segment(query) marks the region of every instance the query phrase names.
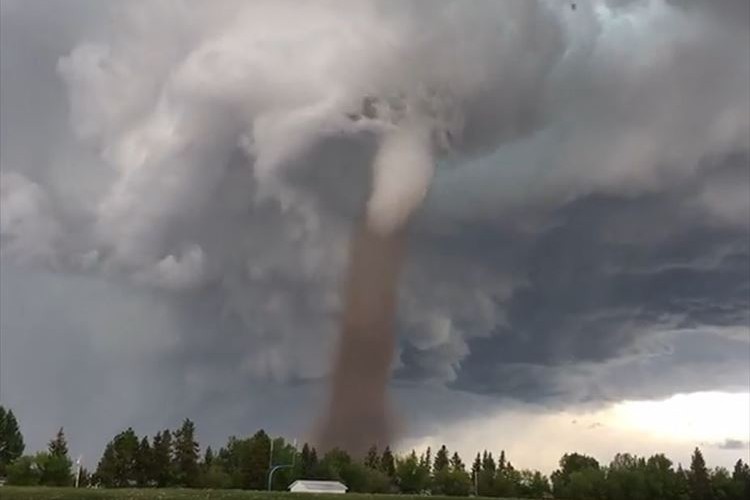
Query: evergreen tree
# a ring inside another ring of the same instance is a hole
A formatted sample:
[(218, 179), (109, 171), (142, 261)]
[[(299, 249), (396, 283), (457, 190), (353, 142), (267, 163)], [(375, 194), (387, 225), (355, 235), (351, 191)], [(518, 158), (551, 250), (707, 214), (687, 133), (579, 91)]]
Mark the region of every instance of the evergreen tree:
[(22, 455), (25, 448), (23, 437), (19, 429), (16, 418), (11, 409), (7, 410), (0, 404), (0, 476), (5, 476), (7, 466)]
[(144, 436), (140, 442), (135, 457), (135, 476), (136, 482), (139, 487), (143, 487), (149, 485), (151, 481), (150, 478), (153, 459), (153, 452), (147, 436)]
[(691, 495), (691, 500), (713, 500), (713, 497), (710, 478), (702, 453), (699, 448), (695, 448), (691, 460), (691, 464), (689, 476), (689, 480)]
[(732, 478), (733, 485), (732, 492), (734, 498), (739, 499), (745, 499), (750, 498), (750, 467), (740, 459), (736, 463), (733, 469)]
[(300, 454), (300, 473), (302, 479), (310, 479), (315, 464), (313, 464), (311, 459), (312, 457), (310, 448), (307, 442), (303, 444), (302, 450)]
[(68, 449), (66, 440), (62, 426), (58, 431), (55, 438), (49, 442), (48, 446), (48, 450), (50, 455), (58, 457), (68, 457)]
[[(468, 473), (464, 469), (459, 457), (460, 468), (452, 467), (448, 451), (445, 445), (442, 445), (435, 456), (433, 471), (433, 478), (432, 482), (433, 488), (433, 493), (452, 496), (457, 496), (468, 495), (471, 489), (471, 479)], [(453, 457), (457, 457), (456, 453)]]
[(493, 476), (497, 468), (492, 453), (485, 450), (483, 453), (482, 462), (482, 470), (491, 473)]
[(305, 442), (300, 453), (297, 476), (303, 479), (311, 479), (313, 478), (318, 465), (317, 460), (317, 453)]
[(390, 449), (387, 445), (380, 459), (380, 470), (384, 473), (390, 478), (395, 478), (395, 466), (394, 457)]
[(213, 452), (210, 446), (209, 445), (206, 449), (204, 457), (203, 462), (207, 467), (211, 467), (214, 458), (213, 453)]
[(454, 453), (451, 458), (450, 463), (452, 470), (456, 470), (465, 471), (465, 467), (458, 453), (459, 452), (454, 452)]
[[(96, 471), (97, 480), (105, 487), (133, 487), (139, 483), (139, 473), (138, 458), (140, 445), (137, 436), (131, 427), (117, 434), (112, 441), (108, 443)], [(145, 484), (147, 478), (142, 478), (141, 482)]]
[(188, 487), (193, 487), (197, 486), (199, 475), (199, 467), (198, 463), (199, 451), (199, 447), (195, 437), (195, 427), (193, 422), (189, 419), (185, 419), (180, 429), (176, 431), (174, 435), (173, 454), (173, 468), (177, 485)]
[(72, 471), (72, 462), (69, 457), (67, 444), (63, 429), (64, 428), (60, 428), (54, 439), (49, 442), (48, 447), (48, 453), (37, 454), (37, 466), (42, 470), (41, 479), (41, 484), (48, 486), (67, 486), (71, 485), (73, 480)]
[(516, 496), (521, 488), (522, 478), (521, 474), (515, 470), (512, 464), (506, 458), (504, 450), (500, 454), (498, 461), (498, 467), (496, 472), (492, 490), (494, 496), (507, 497)]
[(445, 445), (442, 445), (438, 451), (435, 456), (433, 470), (435, 474), (439, 471), (448, 468), (450, 463), (449, 458), (448, 451)]
[(743, 459), (739, 459), (735, 464), (733, 470), (732, 479), (740, 481), (750, 478), (750, 465), (743, 463)]
[(270, 437), (261, 429), (253, 435), (249, 442), (247, 461), (245, 470), (248, 477), (248, 487), (251, 489), (262, 489), (266, 487), (266, 482), (268, 470), (270, 450)]
[(161, 487), (169, 486), (173, 484), (172, 456), (172, 437), (169, 430), (165, 430), (156, 434), (153, 439), (151, 473), (149, 479)]
[(428, 474), (431, 474), (432, 470), (431, 448), (428, 446), (424, 453), (420, 457), (420, 465), (425, 468), (428, 472)]
[[(239, 439), (231, 437), (223, 454), (226, 458), (226, 470), (232, 478), (232, 484), (234, 488), (247, 489), (264, 489), (267, 485), (267, 479), (270, 449), (270, 437), (261, 429), (248, 439)], [(312, 452), (310, 452), (309, 461), (312, 461)], [(317, 455), (314, 460), (317, 464)]]
[(311, 478), (316, 479), (323, 480), (327, 479), (327, 473), (322, 463), (322, 459), (319, 459), (316, 448), (313, 447), (311, 450), (311, 462), (314, 464)]
[(377, 446), (373, 445), (368, 451), (365, 457), (364, 464), (367, 467), (376, 470), (380, 470), (380, 460), (378, 452)]
[[(477, 486), (479, 473), (482, 469), (482, 462), (481, 457), (478, 451), (471, 469), (471, 479), (473, 484)], [(476, 487), (474, 493), (478, 496), (478, 487)]]
[(676, 498), (683, 500), (690, 498), (690, 486), (689, 481), (688, 472), (684, 470), (679, 463), (675, 474), (676, 482), (675, 486)]
[(91, 485), (91, 481), (92, 477), (88, 470), (84, 467), (80, 469), (78, 480), (78, 487), (85, 488)]
[(114, 449), (114, 443), (110, 442), (105, 447), (102, 457), (101, 457), (96, 470), (92, 478), (92, 482), (96, 485), (100, 485), (109, 488), (114, 487), (117, 475), (117, 460)]
[(478, 473), (478, 476), (475, 481), (476, 488), (478, 496), (490, 496), (494, 494), (495, 486), (495, 481), (496, 465), (493, 456), (485, 450), (482, 454), (481, 467)]

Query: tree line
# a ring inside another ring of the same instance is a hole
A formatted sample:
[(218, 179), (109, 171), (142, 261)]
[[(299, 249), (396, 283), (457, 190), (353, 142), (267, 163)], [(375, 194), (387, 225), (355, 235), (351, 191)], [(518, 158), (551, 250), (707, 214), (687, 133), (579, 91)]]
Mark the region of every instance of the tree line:
[(226, 489), (267, 489), (270, 469), (281, 464), (273, 476), (271, 489), (284, 490), (296, 479), (340, 480), (353, 492), (532, 498), (555, 498), (575, 500), (744, 500), (750, 497), (750, 467), (739, 459), (731, 472), (723, 468), (708, 468), (700, 450), (695, 448), (689, 469), (682, 469), (661, 453), (647, 458), (624, 453), (616, 455), (606, 467), (592, 457), (576, 453), (564, 454), (558, 467), (549, 478), (537, 471), (515, 468), (503, 450), (495, 457), (491, 451), (478, 452), (469, 467), (457, 452), (450, 453), (444, 444), (433, 453), (430, 447), (419, 454), (414, 450), (400, 456), (387, 447), (382, 450), (372, 447), (361, 460), (337, 448), (320, 455), (314, 447), (304, 444), (300, 450), (282, 438), (273, 438), (262, 430), (247, 438), (230, 437), (225, 445), (215, 452), (209, 445), (201, 454), (194, 423), (187, 418), (177, 430), (164, 429), (153, 436), (138, 436), (132, 428), (119, 432), (106, 446), (94, 472), (73, 467), (63, 429), (48, 443), (48, 450), (23, 456), (25, 445), (14, 414), (0, 406), (0, 476), (6, 476), (8, 484), (70, 486), (77, 481), (79, 486), (160, 488), (171, 487)]

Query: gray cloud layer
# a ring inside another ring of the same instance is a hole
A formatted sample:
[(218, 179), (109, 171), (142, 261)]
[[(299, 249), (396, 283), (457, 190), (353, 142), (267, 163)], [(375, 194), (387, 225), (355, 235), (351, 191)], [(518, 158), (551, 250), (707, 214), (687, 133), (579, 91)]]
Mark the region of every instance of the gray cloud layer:
[[(663, 395), (699, 389), (747, 390), (750, 282), (748, 159), (750, 152), (750, 29), (746, 2), (580, 2), (576, 12), (557, 2), (351, 2), (346, 17), (333, 3), (239, 2), (199, 3), (2, 2), (0, 228), (2, 259), (2, 399), (20, 410), (36, 435), (50, 434), (59, 419), (75, 426), (80, 439), (113, 431), (99, 426), (135, 422), (153, 430), (187, 414), (197, 416), (212, 439), (259, 425), (275, 425), (278, 432), (305, 428), (305, 419), (289, 411), (317, 402), (318, 381), (326, 375), (339, 306), (338, 287), (349, 228), (364, 200), (375, 141), (390, 124), (385, 120), (348, 120), (366, 94), (381, 98), (381, 116), (405, 104), (429, 117), (442, 152), (433, 189), (414, 229), (399, 310), (400, 354), (394, 374), (404, 396), (404, 412), (421, 426), (438, 404), (425, 393), (437, 388), (560, 405)], [(94, 423), (112, 413), (115, 424)]]

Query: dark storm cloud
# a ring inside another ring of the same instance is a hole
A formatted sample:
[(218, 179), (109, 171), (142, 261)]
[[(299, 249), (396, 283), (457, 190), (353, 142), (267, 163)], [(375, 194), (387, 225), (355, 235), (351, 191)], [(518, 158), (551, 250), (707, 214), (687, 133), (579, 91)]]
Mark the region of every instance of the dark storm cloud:
[[(470, 339), (454, 387), (535, 401), (553, 396), (589, 397), (590, 388), (613, 382), (581, 378), (578, 388), (555, 388), (557, 382), (563, 383), (567, 369), (574, 375), (579, 364), (602, 365), (625, 358), (644, 359), (657, 354), (668, 367), (729, 364), (734, 367), (710, 382), (722, 386), (742, 387), (748, 377), (750, 274), (750, 244), (747, 225), (716, 227), (687, 207), (704, 179), (674, 186), (671, 192), (637, 197), (593, 196), (576, 201), (555, 211), (553, 226), (529, 235), (520, 234), (511, 226), (488, 225), (466, 229), (448, 241), (431, 244), (451, 250), (457, 257), (444, 256), (442, 262), (469, 273), (478, 266), (487, 275), (505, 276), (520, 271), (519, 282), (508, 298), (497, 298), (495, 304), (504, 311), (503, 322), (495, 326), (489, 335)], [(440, 364), (442, 346), (423, 350), (412, 346), (406, 344), (399, 375), (409, 380), (430, 377)], [(617, 382), (630, 397), (665, 395), (678, 387), (660, 387), (638, 376), (638, 382)], [(749, 186), (746, 156), (727, 159), (723, 171), (735, 173), (738, 184)], [(667, 341), (683, 346), (665, 359), (660, 338), (664, 331), (682, 331)], [(680, 391), (706, 380), (701, 369), (679, 383)], [(618, 387), (607, 388), (608, 397), (619, 398)], [(730, 338), (721, 337), (722, 328), (729, 332)], [(470, 331), (478, 329), (469, 323), (463, 327)]]
[[(307, 23), (324, 27), (298, 44), (284, 3), (218, 3), (208, 11), (182, 4), (2, 1), (0, 166), (2, 170), (2, 333), (0, 398), (18, 411), (32, 446), (39, 447), (63, 423), (87, 454), (99, 453), (104, 439), (128, 424), (149, 433), (189, 416), (198, 422), (202, 442), (217, 443), (228, 434), (253, 432), (259, 426), (302, 438), (315, 412), (340, 308), (338, 289), (349, 227), (362, 210), (373, 152), (385, 124), (341, 118), (360, 107), (364, 93), (414, 94), (436, 119), (436, 135), (450, 136), (428, 203), (414, 228), (399, 306), (400, 355), (396, 367), (396, 397), (412, 429), (487, 411), (489, 403), (478, 394), (558, 405), (655, 396), (702, 389), (748, 390), (750, 199), (748, 191), (749, 33), (746, 2), (580, 2), (578, 11), (532, 2), (443, 3), (429, 9), (430, 36), (424, 35), (423, 5), (355, 3), (346, 22), (328, 3), (307, 6)], [(274, 27), (282, 53), (249, 50), (263, 25)], [(325, 34), (351, 32), (358, 36), (326, 39)], [(295, 69), (276, 63), (290, 56)]]
[(724, 442), (719, 444), (718, 447), (725, 450), (746, 450), (750, 449), (750, 443), (739, 440), (733, 439), (726, 439)]

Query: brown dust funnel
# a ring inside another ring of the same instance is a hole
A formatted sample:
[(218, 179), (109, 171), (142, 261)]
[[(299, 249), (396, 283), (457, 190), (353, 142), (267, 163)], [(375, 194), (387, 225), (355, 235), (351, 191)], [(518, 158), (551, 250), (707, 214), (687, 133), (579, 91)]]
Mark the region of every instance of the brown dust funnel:
[(403, 231), (380, 234), (364, 224), (354, 234), (350, 251), (350, 265), (346, 287), (346, 302), (339, 347), (335, 363), (330, 404), (327, 418), (319, 436), (320, 446), (324, 449), (339, 447), (356, 455), (363, 454), (372, 445), (384, 446), (390, 442), (392, 429), (388, 412), (387, 386), (395, 345), (394, 321), (395, 317), (397, 280), (402, 262), (404, 242)]
[(339, 447), (356, 456), (363, 455), (373, 444), (382, 447), (389, 444), (394, 430), (388, 404), (387, 387), (395, 349), (395, 326), (398, 278), (403, 263), (408, 222), (415, 209), (421, 204), (432, 175), (432, 164), (426, 131), (417, 127), (403, 127), (383, 140), (373, 167), (373, 190), (367, 208), (367, 218), (355, 229), (351, 242), (347, 275), (344, 291), (344, 308), (339, 343), (333, 369), (329, 406), (317, 436), (318, 446), (323, 450)]

